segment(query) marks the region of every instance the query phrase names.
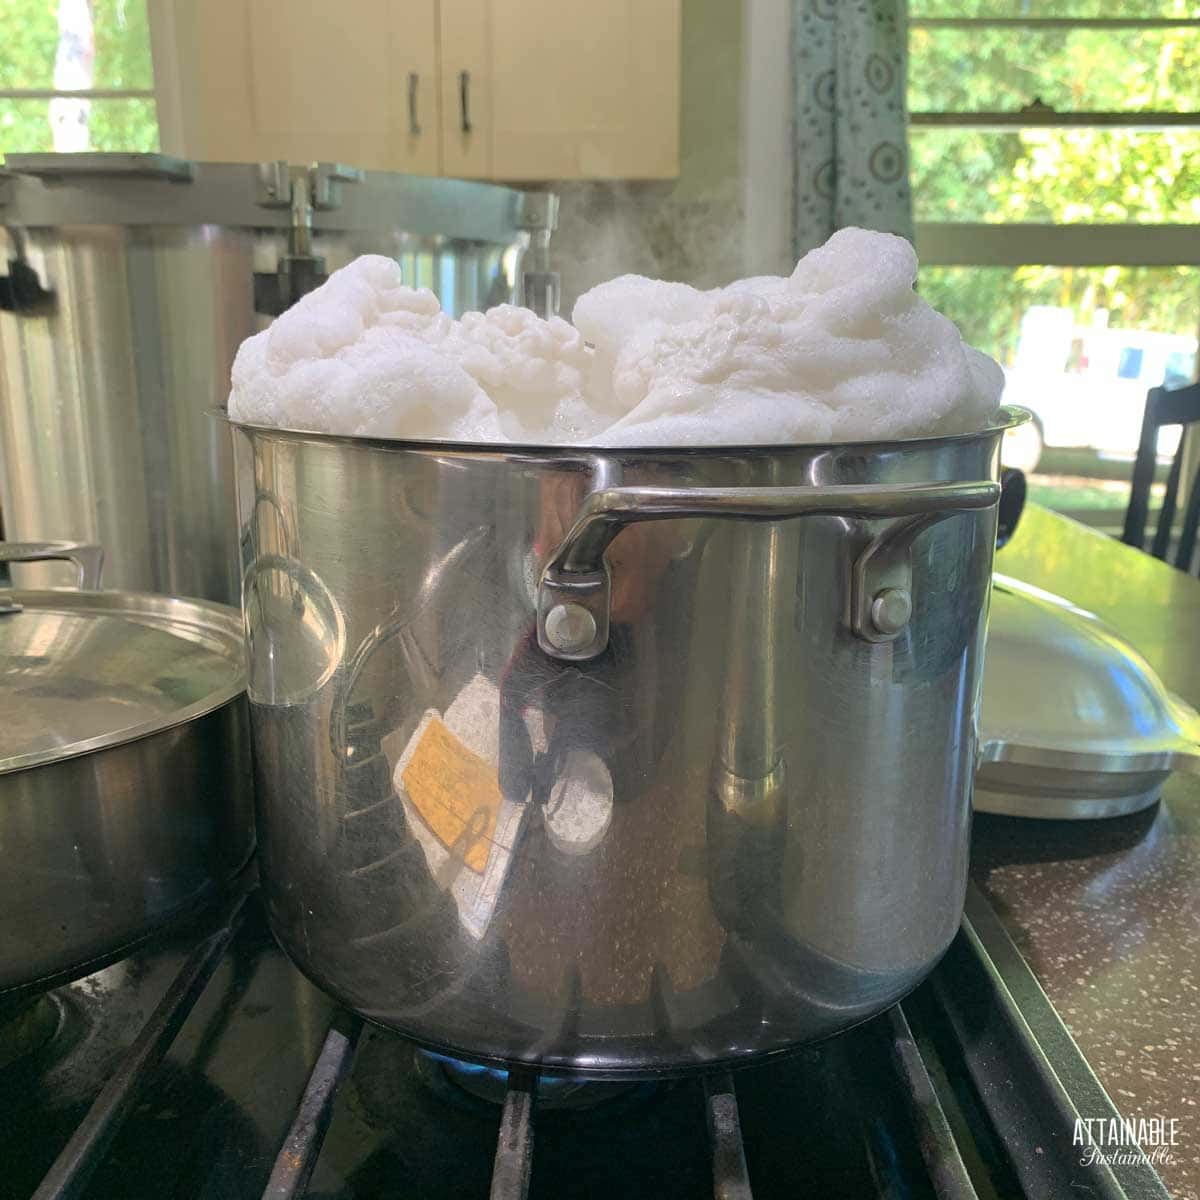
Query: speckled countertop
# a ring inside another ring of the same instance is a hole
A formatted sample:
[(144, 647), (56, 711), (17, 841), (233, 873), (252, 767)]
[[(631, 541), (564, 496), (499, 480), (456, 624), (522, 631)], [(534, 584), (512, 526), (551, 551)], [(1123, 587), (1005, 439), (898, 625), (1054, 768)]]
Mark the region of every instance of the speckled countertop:
[[(1200, 777), (1174, 775), (1155, 808), (1134, 816), (1092, 822), (1032, 821), (979, 815), (974, 828), (972, 874), (989, 898), (1119, 1111), (1127, 1118), (1177, 1117), (1178, 1144), (1158, 1170), (1176, 1200), (1200, 1200)], [(1030, 505), (1012, 542), (997, 557), (997, 570), (1052, 591), (1103, 617), (1150, 661), (1170, 689), (1200, 708), (1200, 581), (1058, 515)]]

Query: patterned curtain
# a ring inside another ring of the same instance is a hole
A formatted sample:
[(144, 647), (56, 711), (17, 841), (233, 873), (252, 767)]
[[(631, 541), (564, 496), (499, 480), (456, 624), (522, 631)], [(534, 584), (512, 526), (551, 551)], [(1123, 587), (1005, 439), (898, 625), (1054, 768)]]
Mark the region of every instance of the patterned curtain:
[(913, 237), (906, 137), (906, 0), (793, 0), (792, 40), (795, 107), (794, 247), (797, 257), (823, 242), (838, 228), (855, 225)]

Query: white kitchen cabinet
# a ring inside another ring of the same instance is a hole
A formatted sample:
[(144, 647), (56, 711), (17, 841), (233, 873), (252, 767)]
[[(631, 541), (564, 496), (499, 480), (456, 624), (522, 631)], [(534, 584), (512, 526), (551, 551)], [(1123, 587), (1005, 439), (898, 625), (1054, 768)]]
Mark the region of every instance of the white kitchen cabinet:
[(253, 83), (249, 39), (249, 12), (246, 0), (206, 0), (203, 4), (180, 0), (147, 0), (161, 151), (202, 161), (255, 161), (263, 158), (254, 126), (251, 96)]
[(678, 175), (680, 15), (678, 0), (490, 0), (492, 167), (495, 178), (518, 180), (553, 178), (663, 178)]
[(335, 160), (366, 166), (437, 174), (440, 168), (436, 76), (436, 0), (339, 0), (335, 3), (297, 6), (293, 0), (248, 0), (253, 112), (256, 134), (274, 158)]
[(443, 171), (450, 176), (486, 179), (493, 178), (491, 90), (492, 55), (489, 31), (491, 0), (438, 0), (440, 17), (440, 51)]
[(163, 150), (199, 160), (226, 161), (285, 159), (296, 162), (330, 160), (371, 168), (440, 175), (442, 169), (437, 43), (437, 0), (338, 0), (337, 4), (300, 5), (288, 0), (150, 0), (157, 89), (166, 120), (161, 119)]
[(288, 0), (149, 0), (163, 151), (205, 161), (334, 160), (368, 168), (512, 181), (563, 178), (668, 178), (678, 173), (680, 0), (339, 0), (334, 4), (300, 4)]

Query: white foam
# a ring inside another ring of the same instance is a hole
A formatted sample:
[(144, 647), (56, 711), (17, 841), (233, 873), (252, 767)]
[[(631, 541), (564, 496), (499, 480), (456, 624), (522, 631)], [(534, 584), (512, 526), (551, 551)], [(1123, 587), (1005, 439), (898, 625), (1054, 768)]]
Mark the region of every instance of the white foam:
[(407, 288), (393, 259), (367, 255), (353, 262), (242, 346), (235, 361), (229, 411), (235, 421), (385, 438), (636, 446), (747, 444), (895, 439), (970, 431), (984, 427), (998, 405), (1004, 377), (995, 362), (964, 344), (956, 328), (913, 291), (917, 263), (910, 244), (891, 235), (847, 228), (804, 257), (790, 277), (757, 277), (710, 292), (627, 274), (581, 295), (571, 324), (507, 305), (454, 320), (442, 313), (432, 292)]

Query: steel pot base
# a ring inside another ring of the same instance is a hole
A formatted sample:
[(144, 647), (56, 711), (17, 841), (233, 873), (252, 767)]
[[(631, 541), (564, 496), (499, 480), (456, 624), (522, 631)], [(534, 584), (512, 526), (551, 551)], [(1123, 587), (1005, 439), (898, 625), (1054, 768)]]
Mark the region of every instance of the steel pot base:
[[(196, 892), (170, 909), (153, 912), (143, 926), (129, 936), (129, 940), (116, 944), (105, 938), (102, 949), (93, 957), (76, 959), (67, 966), (40, 977), (0, 988), (0, 1003), (6, 1004), (37, 996), (102, 970), (130, 956), (149, 943), (182, 927), (217, 906), (236, 889), (238, 879), (249, 865), (249, 857), (238, 870), (232, 871), (226, 880), (204, 882)], [(77, 949), (76, 954), (88, 953)]]
[[(434, 1013), (413, 1015), (379, 1006), (379, 997), (355, 997), (279, 937), (285, 924), (271, 920), (272, 928), (289, 959), (314, 985), (367, 1020), (429, 1050), (466, 1061), (500, 1068), (533, 1067), (541, 1073), (599, 1080), (682, 1077), (723, 1067), (731, 1069), (756, 1065), (849, 1030), (904, 999), (934, 969), (945, 948), (928, 964), (882, 986), (882, 980), (856, 1003), (821, 1002), (810, 996), (765, 1018), (761, 1000), (727, 1012), (706, 1027), (673, 1030), (667, 1022), (654, 1034), (622, 1037), (611, 1032), (615, 1024), (653, 1026), (656, 1020), (668, 1022), (672, 1001), (655, 994), (644, 1009), (617, 1016), (605, 1013), (603, 1034), (588, 1033), (586, 1016), (579, 1015), (550, 1040), (540, 1023), (504, 1028), (475, 1004), (452, 997), (441, 997)], [(691, 999), (713, 1011), (717, 993)]]

